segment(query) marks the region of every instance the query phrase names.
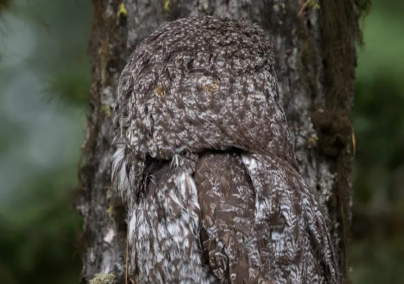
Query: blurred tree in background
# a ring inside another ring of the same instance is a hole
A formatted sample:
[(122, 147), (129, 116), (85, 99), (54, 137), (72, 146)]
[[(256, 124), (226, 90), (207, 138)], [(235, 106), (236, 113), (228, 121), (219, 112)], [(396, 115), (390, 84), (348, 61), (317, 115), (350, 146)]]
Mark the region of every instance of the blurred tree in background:
[[(29, 283), (77, 283), (80, 274), (79, 237), (81, 226), (79, 217), (72, 207), (72, 193), (77, 181), (76, 174), (81, 145), (85, 134), (85, 116), (90, 85), (90, 67), (87, 54), (87, 48), (91, 25), (91, 1), (14, 0), (6, 11), (0, 9), (0, 240), (0, 284)], [(404, 2), (391, 0), (373, 0), (372, 9), (364, 24), (364, 36), (365, 46), (359, 49), (357, 85), (353, 118), (357, 144), (357, 153), (355, 159), (353, 220), (353, 241), (350, 249), (353, 283), (404, 283), (404, 184), (404, 56)]]
[(90, 67), (87, 54), (87, 48), (91, 25), (91, 1), (38, 1), (19, 0), (11, 2), (8, 9), (0, 13), (0, 228), (0, 284), (29, 283), (77, 283), (80, 272), (80, 256), (77, 239), (81, 226), (79, 217), (73, 208), (72, 190), (77, 184), (76, 174), (81, 144), (84, 139), (86, 105), (90, 81)]
[(369, 14), (364, 23), (364, 47), (359, 49), (359, 55), (357, 73), (357, 87), (354, 105), (354, 115), (353, 120), (357, 141), (357, 154), (355, 158), (353, 218), (351, 254), (352, 277), (353, 283), (404, 283), (404, 126), (404, 5), (404, 1), (384, 0), (372, 0), (372, 7)]

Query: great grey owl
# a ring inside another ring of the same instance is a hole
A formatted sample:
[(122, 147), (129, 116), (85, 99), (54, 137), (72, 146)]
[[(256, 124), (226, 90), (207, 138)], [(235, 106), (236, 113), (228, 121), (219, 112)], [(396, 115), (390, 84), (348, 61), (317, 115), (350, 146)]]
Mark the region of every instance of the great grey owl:
[(335, 253), (326, 224), (314, 196), (308, 189), (298, 170), (284, 112), (279, 101), (272, 48), (268, 35), (259, 27), (246, 21), (202, 16), (177, 20), (164, 25), (145, 39), (134, 51), (121, 75), (117, 92), (117, 105), (113, 113), (116, 151), (112, 163), (113, 181), (128, 205), (129, 273), (135, 283), (267, 283), (340, 283), (340, 274)]

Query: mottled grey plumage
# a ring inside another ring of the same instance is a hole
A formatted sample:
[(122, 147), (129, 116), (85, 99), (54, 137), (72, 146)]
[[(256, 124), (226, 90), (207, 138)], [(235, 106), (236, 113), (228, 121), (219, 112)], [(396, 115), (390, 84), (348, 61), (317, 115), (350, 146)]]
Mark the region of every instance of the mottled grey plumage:
[(128, 205), (130, 273), (137, 283), (339, 283), (340, 276), (335, 254), (326, 225), (314, 196), (308, 189), (298, 171), (284, 113), (279, 101), (271, 44), (265, 32), (257, 26), (242, 20), (219, 19), (205, 16), (182, 19), (164, 25), (144, 40), (133, 53), (121, 75), (117, 95), (117, 106), (114, 112), (115, 142), (117, 149), (113, 159), (113, 179)]

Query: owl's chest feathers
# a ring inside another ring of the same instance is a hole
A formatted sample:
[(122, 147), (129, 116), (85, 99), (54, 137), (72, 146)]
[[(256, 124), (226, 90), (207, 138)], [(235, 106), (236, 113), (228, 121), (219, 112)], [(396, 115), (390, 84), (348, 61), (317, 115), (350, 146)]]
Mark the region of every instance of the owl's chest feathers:
[(207, 268), (202, 262), (200, 251), (199, 236), (200, 210), (194, 180), (186, 172), (172, 172), (163, 167), (148, 184), (143, 196), (135, 206), (129, 212), (130, 219), (129, 226), (129, 238), (134, 266), (140, 273), (136, 273), (137, 283), (214, 283), (214, 279), (208, 272)]

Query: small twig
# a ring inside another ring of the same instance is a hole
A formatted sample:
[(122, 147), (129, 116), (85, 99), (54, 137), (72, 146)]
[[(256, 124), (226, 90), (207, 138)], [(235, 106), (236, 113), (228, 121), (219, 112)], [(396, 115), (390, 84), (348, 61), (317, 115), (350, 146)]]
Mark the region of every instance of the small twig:
[(128, 284), (127, 280), (128, 278), (128, 240), (129, 230), (127, 230), (126, 246), (126, 250), (125, 263), (125, 284)]
[(352, 146), (353, 152), (353, 156), (355, 156), (356, 152), (356, 140), (354, 131), (353, 126), (351, 132)]
[(277, 58), (282, 55), (291, 53), (292, 50), (290, 49), (286, 49), (286, 50), (275, 55), (276, 59)]

